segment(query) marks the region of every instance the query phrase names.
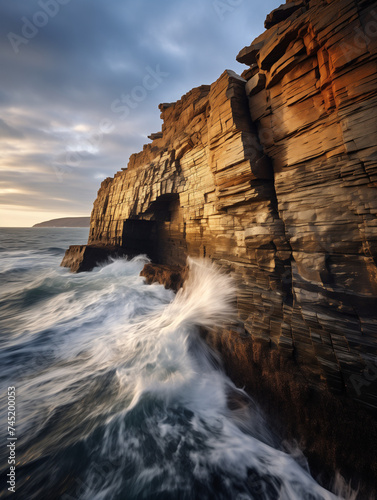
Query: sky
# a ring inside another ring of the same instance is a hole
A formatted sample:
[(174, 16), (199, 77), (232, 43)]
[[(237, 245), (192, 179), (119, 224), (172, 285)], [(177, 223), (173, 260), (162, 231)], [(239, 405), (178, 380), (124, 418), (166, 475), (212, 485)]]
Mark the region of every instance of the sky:
[(147, 136), (162, 129), (158, 103), (176, 101), (193, 87), (214, 82), (228, 68), (240, 73), (247, 68), (234, 60), (239, 51), (264, 31), (264, 21), (267, 14), (280, 4), (275, 0), (136, 0), (0, 0), (0, 226), (25, 227), (54, 218), (70, 216), (89, 216), (101, 181), (127, 166), (129, 156), (141, 150), (143, 145), (150, 142)]

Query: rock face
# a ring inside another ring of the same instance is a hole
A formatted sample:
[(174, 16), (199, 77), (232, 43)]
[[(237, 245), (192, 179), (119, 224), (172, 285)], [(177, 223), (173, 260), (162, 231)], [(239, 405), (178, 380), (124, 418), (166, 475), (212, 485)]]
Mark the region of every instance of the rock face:
[[(369, 439), (360, 431), (360, 422), (369, 422), (371, 442), (376, 438), (376, 426), (367, 415), (377, 411), (377, 13), (377, 2), (348, 0), (291, 1), (272, 12), (266, 20), (267, 31), (240, 52), (237, 59), (248, 66), (242, 77), (226, 70), (214, 84), (193, 89), (176, 103), (161, 104), (162, 131), (151, 135), (152, 143), (130, 158), (128, 168), (103, 181), (92, 211), (89, 244), (117, 245), (130, 254), (146, 253), (157, 264), (184, 265), (187, 255), (209, 257), (234, 273), (239, 285), (238, 307), (239, 323), (232, 330), (207, 337), (223, 352), (227, 365), (252, 392), (259, 391), (250, 373), (263, 373), (264, 393), (282, 400), (278, 415), (310, 427), (310, 419), (334, 422), (343, 415), (363, 415), (358, 424), (355, 417), (345, 431), (355, 448)], [(338, 452), (340, 438), (323, 426), (331, 456), (305, 437), (302, 444), (326, 465), (352, 469), (352, 458)], [(370, 459), (357, 467), (365, 474), (377, 474), (377, 463)], [(284, 392), (275, 382), (280, 372), (282, 381), (291, 372), (292, 388), (287, 380)], [(316, 398), (308, 398), (308, 390), (321, 395), (321, 409)], [(265, 362), (271, 356), (271, 372)]]
[[(377, 240), (377, 57), (377, 2), (341, 1), (300, 2), (285, 5), (267, 19), (269, 29), (238, 55), (238, 60), (252, 66), (245, 74), (251, 119), (257, 124), (263, 151), (272, 161), (279, 219), (284, 225), (284, 236), (290, 247), (288, 270), (283, 278), (292, 297), (291, 304), (284, 298), (280, 325), (273, 328), (271, 322), (268, 335), (275, 330), (274, 341), (286, 348), (293, 347), (296, 358), (306, 364), (312, 359), (311, 366), (333, 391), (346, 391), (367, 407), (376, 409), (377, 405), (376, 377), (366, 373), (365, 369), (376, 372), (377, 322), (377, 279), (376, 270)], [(271, 240), (276, 247), (274, 269), (281, 246), (273, 233)], [(274, 305), (270, 318), (275, 323), (278, 306)]]
[(79, 272), (90, 271), (99, 264), (108, 260), (111, 258), (117, 258), (125, 256), (125, 252), (122, 248), (117, 246), (85, 245), (72, 245), (66, 252), (61, 264), (61, 266), (70, 268), (71, 272)]
[(188, 275), (188, 268), (186, 267), (165, 265), (159, 264), (147, 263), (144, 267), (140, 274), (141, 276), (145, 277), (148, 284), (157, 283), (163, 284), (165, 288), (170, 289), (176, 292), (184, 286), (184, 282)]

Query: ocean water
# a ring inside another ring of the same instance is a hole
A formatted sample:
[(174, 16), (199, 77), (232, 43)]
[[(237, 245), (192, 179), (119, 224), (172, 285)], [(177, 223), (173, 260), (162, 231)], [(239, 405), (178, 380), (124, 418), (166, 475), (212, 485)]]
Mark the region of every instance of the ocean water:
[[(146, 285), (139, 274), (146, 260), (142, 255), (132, 260), (119, 259), (98, 267), (89, 273), (74, 274), (58, 266), (68, 245), (87, 242), (88, 229), (33, 229), (0, 229), (0, 337), (1, 425), (0, 473), (2, 478), (0, 498), (32, 499), (131, 500), (136, 499), (187, 500), (191, 499), (278, 500), (330, 500), (341, 498), (321, 488), (309, 474), (302, 454), (289, 455), (279, 448), (279, 440), (270, 432), (257, 405), (222, 372), (220, 359), (201, 340), (198, 329), (227, 323), (231, 319), (234, 288), (231, 278), (206, 261), (190, 261), (190, 278), (184, 290), (175, 295), (160, 285)], [(16, 387), (16, 494), (8, 492), (7, 403), (7, 387)]]

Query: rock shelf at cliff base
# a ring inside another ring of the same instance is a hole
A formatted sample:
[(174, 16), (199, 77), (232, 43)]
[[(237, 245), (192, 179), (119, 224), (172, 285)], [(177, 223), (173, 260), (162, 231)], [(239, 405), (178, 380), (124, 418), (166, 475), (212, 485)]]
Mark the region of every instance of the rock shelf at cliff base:
[[(154, 264), (185, 267), (187, 256), (209, 258), (234, 275), (238, 285), (238, 323), (231, 329), (208, 333), (206, 340), (217, 347), (231, 376), (258, 398), (282, 433), (296, 437), (308, 455), (312, 469), (339, 470), (347, 477), (361, 477), (372, 484), (377, 474), (377, 424), (377, 28), (377, 2), (346, 0), (299, 0), (279, 7), (266, 18), (266, 31), (236, 57), (248, 66), (241, 76), (227, 69), (215, 83), (193, 89), (176, 102), (160, 104), (162, 131), (150, 135), (152, 142), (130, 157), (128, 168), (103, 181), (94, 204), (87, 250), (68, 250), (63, 265), (85, 267), (85, 253), (110, 247), (128, 255), (147, 254)], [(160, 280), (165, 271), (148, 271)]]

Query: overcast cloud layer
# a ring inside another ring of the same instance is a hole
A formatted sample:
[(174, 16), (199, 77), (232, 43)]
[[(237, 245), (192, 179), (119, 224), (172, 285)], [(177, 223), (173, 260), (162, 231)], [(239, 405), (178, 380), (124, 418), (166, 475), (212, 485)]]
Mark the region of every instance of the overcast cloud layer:
[(280, 3), (275, 0), (256, 1), (246, 0), (133, 0), (0, 0), (0, 175), (0, 226), (26, 226), (56, 217), (89, 215), (101, 181), (127, 165), (130, 154), (137, 152), (148, 142), (147, 135), (161, 130), (158, 103), (176, 101), (192, 87), (214, 82), (226, 68), (240, 73), (246, 68), (235, 61), (238, 51), (262, 32), (265, 16)]

